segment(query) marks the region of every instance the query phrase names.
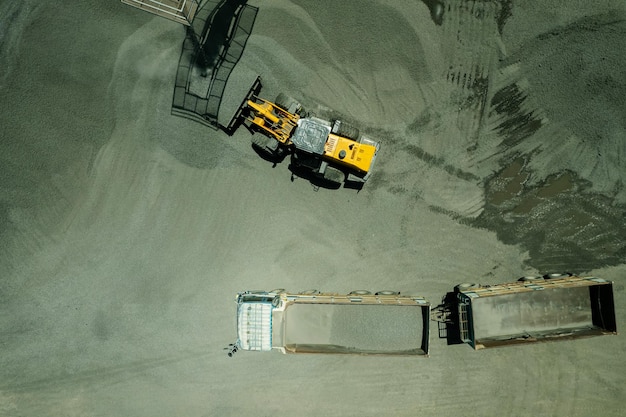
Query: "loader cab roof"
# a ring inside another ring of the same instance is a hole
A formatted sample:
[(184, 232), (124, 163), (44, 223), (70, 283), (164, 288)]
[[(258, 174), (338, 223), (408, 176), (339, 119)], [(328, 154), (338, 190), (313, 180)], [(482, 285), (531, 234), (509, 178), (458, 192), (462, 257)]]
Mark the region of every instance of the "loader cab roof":
[(301, 118), (295, 131), (291, 138), (291, 140), (297, 149), (314, 154), (321, 155), (324, 153), (325, 145), (327, 138), (331, 131), (331, 127), (329, 123), (323, 120), (315, 118)]

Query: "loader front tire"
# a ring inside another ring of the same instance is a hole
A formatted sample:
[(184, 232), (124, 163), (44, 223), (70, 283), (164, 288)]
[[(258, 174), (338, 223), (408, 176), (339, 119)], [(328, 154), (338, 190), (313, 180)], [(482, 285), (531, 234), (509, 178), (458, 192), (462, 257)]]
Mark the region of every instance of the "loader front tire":
[(279, 162), (283, 156), (283, 149), (281, 149), (278, 142), (273, 138), (265, 136), (259, 135), (253, 135), (251, 139), (251, 144), (253, 148), (262, 158), (272, 162)]
[(275, 100), (275, 104), (287, 111), (293, 113), (300, 115), (302, 111), (302, 107), (300, 103), (292, 97), (286, 95), (282, 93), (279, 93)]

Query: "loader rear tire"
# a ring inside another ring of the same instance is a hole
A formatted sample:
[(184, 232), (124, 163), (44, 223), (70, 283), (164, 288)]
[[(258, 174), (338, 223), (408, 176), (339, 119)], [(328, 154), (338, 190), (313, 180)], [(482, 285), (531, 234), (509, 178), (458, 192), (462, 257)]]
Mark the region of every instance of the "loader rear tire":
[(339, 136), (350, 139), (356, 141), (358, 140), (360, 134), (359, 130), (355, 127), (345, 122), (341, 121), (340, 120), (339, 127), (335, 133)]
[(343, 183), (345, 179), (345, 175), (343, 172), (336, 168), (328, 166), (325, 170), (323, 176), (324, 176), (324, 180), (335, 185), (339, 186)]

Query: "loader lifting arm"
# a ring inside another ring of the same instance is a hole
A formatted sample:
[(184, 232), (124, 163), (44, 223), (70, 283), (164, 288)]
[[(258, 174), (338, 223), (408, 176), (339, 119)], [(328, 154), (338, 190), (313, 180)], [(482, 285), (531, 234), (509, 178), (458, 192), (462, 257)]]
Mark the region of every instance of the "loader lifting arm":
[(247, 105), (250, 113), (246, 120), (266, 134), (274, 138), (281, 143), (287, 146), (291, 145), (290, 139), (300, 117), (299, 115), (290, 113), (273, 103), (255, 96), (253, 99), (247, 101)]

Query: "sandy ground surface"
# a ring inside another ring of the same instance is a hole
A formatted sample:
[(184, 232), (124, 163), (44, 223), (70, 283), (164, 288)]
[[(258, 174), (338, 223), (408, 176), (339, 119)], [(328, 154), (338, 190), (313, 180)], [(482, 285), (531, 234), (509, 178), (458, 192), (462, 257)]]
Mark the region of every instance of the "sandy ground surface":
[(175, 72), (185, 32), (181, 26), (113, 1), (52, 2), (3, 0), (0, 9), (0, 416), (417, 415), (518, 415), (621, 416), (626, 395), (626, 344), (623, 335), (476, 351), (465, 345), (447, 346), (433, 331), (429, 358), (376, 358), (335, 355), (291, 355), (242, 353), (229, 359), (222, 348), (235, 339), (235, 292), (250, 289), (397, 290), (420, 294), (435, 303), (458, 282), (498, 283), (536, 272), (570, 271), (614, 279), (618, 329), (626, 316), (624, 285), (625, 242), (626, 60), (626, 11), (622, 0), (490, 2), (448, 0), (441, 26), (434, 23), (426, 6), (420, 1), (254, 1), (260, 10), (239, 67), (262, 74), (266, 98), (285, 91), (321, 116), (340, 115), (383, 144), (374, 175), (362, 191), (314, 189), (307, 180), (291, 177), (285, 163), (274, 168), (250, 149), (250, 133), (240, 128), (232, 137), (170, 114)]

